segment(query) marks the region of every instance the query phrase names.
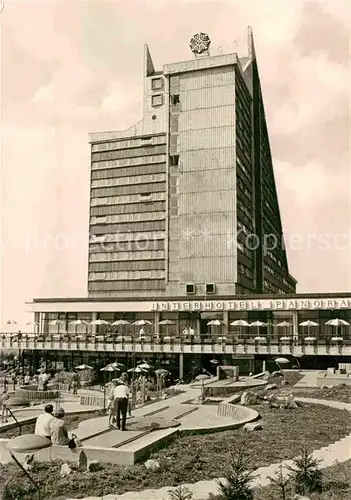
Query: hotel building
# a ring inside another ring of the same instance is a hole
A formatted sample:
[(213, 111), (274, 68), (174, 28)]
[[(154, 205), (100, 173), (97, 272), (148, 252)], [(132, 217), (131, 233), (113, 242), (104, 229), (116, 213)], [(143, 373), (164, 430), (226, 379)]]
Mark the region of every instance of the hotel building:
[[(250, 358), (250, 370), (261, 368), (262, 362), (278, 354), (311, 357), (349, 356), (348, 329), (344, 329), (345, 343), (329, 344), (334, 332), (324, 323), (335, 317), (351, 322), (351, 294), (296, 294), (296, 281), (289, 273), (260, 82), (252, 34), (249, 28), (247, 57), (239, 57), (236, 53), (210, 56), (210, 40), (206, 33), (197, 33), (190, 41), (193, 59), (164, 65), (162, 70), (155, 69), (148, 47), (144, 54), (144, 79), (143, 119), (125, 131), (94, 133), (90, 135), (91, 153), (90, 234), (87, 298), (36, 299), (29, 305), (44, 336), (39, 340), (19, 340), (22, 349), (64, 359), (66, 365), (84, 362), (94, 364), (132, 355), (145, 359), (157, 356), (160, 362), (169, 362), (183, 377), (184, 367), (196, 359), (204, 365), (215, 356), (223, 363), (236, 363), (239, 358)], [(72, 326), (71, 322), (78, 319), (89, 322), (99, 319), (112, 323), (119, 319), (132, 323), (141, 319), (149, 321), (144, 339), (137, 339), (138, 330), (133, 326), (123, 327), (122, 336), (108, 336), (111, 326)], [(230, 324), (239, 319), (249, 322), (260, 320), (264, 327), (238, 327)], [(195, 335), (193, 339), (184, 339), (181, 334), (185, 327), (193, 327)], [(307, 331), (299, 324), (310, 319), (319, 324)], [(283, 332), (276, 325), (284, 321), (290, 324)], [(221, 326), (209, 326), (208, 321), (219, 319)], [(166, 320), (172, 323), (168, 326), (158, 324)], [(62, 325), (51, 325), (57, 318)], [(3, 347), (10, 342), (3, 339)]]

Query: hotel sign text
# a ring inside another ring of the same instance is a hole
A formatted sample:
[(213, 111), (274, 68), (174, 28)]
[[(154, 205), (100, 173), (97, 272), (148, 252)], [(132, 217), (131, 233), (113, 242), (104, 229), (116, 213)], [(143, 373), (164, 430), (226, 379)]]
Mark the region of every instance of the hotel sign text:
[(156, 302), (151, 304), (151, 311), (235, 311), (258, 310), (302, 310), (306, 309), (310, 310), (325, 309), (349, 309), (351, 304), (350, 299), (288, 299), (284, 300), (281, 299), (277, 300), (270, 300), (226, 301), (198, 301), (166, 302)]

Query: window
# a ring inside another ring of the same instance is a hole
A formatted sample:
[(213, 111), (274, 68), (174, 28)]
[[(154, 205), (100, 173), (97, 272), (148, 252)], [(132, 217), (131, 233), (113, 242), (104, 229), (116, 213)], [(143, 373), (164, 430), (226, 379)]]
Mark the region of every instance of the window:
[(195, 294), (195, 285), (193, 284), (186, 284), (186, 292), (187, 296), (189, 294)]
[(206, 294), (211, 294), (215, 293), (215, 285), (213, 284), (206, 284)]
[(180, 95), (178, 94), (173, 94), (171, 97), (171, 101), (174, 106), (179, 105), (180, 103)]
[(163, 96), (162, 94), (152, 95), (152, 106), (161, 106), (163, 103)]
[(161, 78), (153, 78), (151, 82), (152, 91), (153, 90), (155, 90), (162, 89), (163, 85), (163, 79)]
[(140, 199), (145, 201), (146, 200), (150, 200), (151, 196), (151, 193), (141, 193), (140, 195)]
[(178, 166), (179, 164), (179, 155), (171, 155), (170, 158), (170, 165), (173, 166)]

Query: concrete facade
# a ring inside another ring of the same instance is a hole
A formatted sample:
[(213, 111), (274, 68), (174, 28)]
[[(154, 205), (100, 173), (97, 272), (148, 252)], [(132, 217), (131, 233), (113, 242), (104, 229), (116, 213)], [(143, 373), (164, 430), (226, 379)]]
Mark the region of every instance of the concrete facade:
[[(266, 227), (262, 221), (267, 218), (273, 221), (274, 233), (279, 241), (282, 237), (282, 231), (260, 86), (252, 35), (250, 30), (248, 57), (239, 58), (237, 54), (197, 57), (190, 60), (164, 65), (162, 70), (156, 70), (147, 45), (144, 52), (143, 119), (126, 131), (90, 134), (92, 171), (88, 291), (90, 297), (138, 297), (150, 294), (161, 297), (179, 297), (185, 294), (206, 294), (290, 293), (295, 291), (296, 282), (289, 274), (285, 252), (278, 248), (265, 257), (262, 248)], [(250, 248), (249, 238), (256, 234), (260, 241), (258, 250)], [(268, 189), (262, 178), (263, 174), (272, 186)]]

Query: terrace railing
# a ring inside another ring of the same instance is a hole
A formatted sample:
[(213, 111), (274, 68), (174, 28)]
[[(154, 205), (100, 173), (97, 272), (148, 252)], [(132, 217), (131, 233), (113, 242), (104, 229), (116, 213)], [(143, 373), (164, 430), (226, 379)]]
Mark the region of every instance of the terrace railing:
[(262, 336), (258, 341), (254, 336), (234, 335), (223, 337), (196, 336), (192, 338), (186, 338), (179, 336), (169, 337), (155, 336), (147, 336), (143, 339), (132, 336), (119, 337), (115, 336), (99, 336), (65, 335), (47, 334), (35, 337), (31, 335), (22, 334), (20, 338), (7, 334), (1, 334), (0, 339), (0, 347), (4, 348), (24, 350), (28, 349), (37, 350), (91, 351), (156, 353), (160, 352), (171, 353), (204, 353), (255, 354), (338, 355), (351, 356), (351, 338), (334, 340), (329, 336), (316, 336), (316, 340), (309, 340), (300, 335), (285, 341), (276, 336)]

